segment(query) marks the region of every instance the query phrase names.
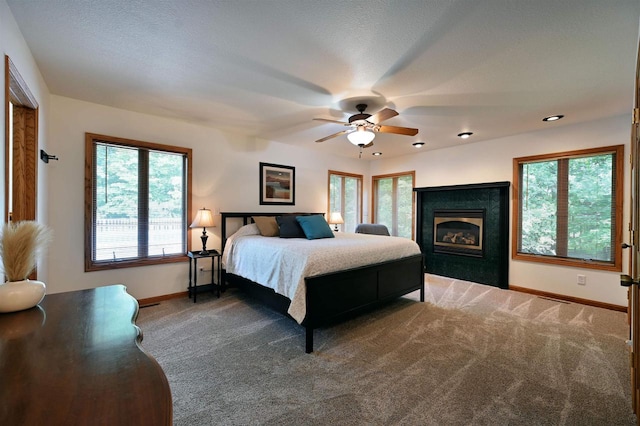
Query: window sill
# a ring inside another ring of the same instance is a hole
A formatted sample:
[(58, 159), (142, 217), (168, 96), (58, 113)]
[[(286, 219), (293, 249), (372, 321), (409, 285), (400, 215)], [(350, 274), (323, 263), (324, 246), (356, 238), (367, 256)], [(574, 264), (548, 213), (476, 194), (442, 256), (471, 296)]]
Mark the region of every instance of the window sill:
[(186, 254), (179, 254), (175, 255), (160, 257), (152, 257), (144, 259), (113, 261), (89, 262), (85, 263), (85, 272), (99, 271), (116, 269), (154, 265), (189, 261)]
[(618, 272), (622, 272), (621, 261), (614, 263), (596, 261), (561, 258), (550, 256), (517, 253), (512, 255), (512, 260), (519, 260), (523, 261), (534, 262), (572, 267)]

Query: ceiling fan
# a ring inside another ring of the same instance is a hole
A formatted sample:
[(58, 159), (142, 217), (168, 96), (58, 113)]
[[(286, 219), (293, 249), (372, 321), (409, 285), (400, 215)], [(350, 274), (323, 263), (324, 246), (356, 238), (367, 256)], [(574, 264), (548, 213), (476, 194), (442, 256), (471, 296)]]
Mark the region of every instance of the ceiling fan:
[(349, 141), (353, 144), (362, 148), (367, 148), (373, 145), (373, 141), (376, 132), (400, 134), (401, 135), (413, 136), (418, 133), (418, 129), (412, 128), (384, 125), (378, 124), (381, 122), (398, 115), (397, 111), (387, 108), (385, 108), (372, 115), (364, 112), (367, 108), (367, 104), (359, 104), (355, 106), (359, 113), (351, 116), (347, 122), (321, 118), (314, 118), (314, 120), (322, 121), (341, 124), (350, 128), (322, 138), (315, 141), (318, 143), (346, 134)]

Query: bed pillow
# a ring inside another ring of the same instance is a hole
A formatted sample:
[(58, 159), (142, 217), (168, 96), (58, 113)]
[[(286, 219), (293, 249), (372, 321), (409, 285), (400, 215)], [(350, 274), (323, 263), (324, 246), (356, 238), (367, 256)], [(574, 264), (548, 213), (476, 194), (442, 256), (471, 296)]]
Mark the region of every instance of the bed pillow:
[(236, 237), (251, 235), (260, 235), (260, 231), (255, 223), (252, 224), (244, 225), (233, 234)]
[(279, 235), (279, 227), (276, 221), (276, 217), (262, 216), (253, 216), (252, 218), (259, 230), (261, 235), (267, 237), (273, 237)]
[(296, 219), (296, 216), (290, 215), (292, 216), (280, 216), (276, 218), (276, 221), (279, 226), (279, 234), (280, 238), (306, 238), (305, 233)]
[(308, 216), (297, 216), (296, 219), (300, 225), (307, 239), (334, 238), (334, 234), (326, 220), (322, 215), (310, 215)]

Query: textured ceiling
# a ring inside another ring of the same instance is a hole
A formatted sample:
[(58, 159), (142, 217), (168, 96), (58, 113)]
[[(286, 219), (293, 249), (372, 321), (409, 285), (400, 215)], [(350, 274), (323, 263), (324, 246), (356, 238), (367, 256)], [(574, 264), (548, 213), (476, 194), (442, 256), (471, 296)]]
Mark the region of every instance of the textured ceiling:
[[(363, 159), (372, 159), (371, 152), (380, 150), (386, 158), (415, 152), (413, 141), (427, 142), (423, 150), (490, 139), (628, 113), (632, 106), (640, 5), (639, 0), (418, 0), (316, 1), (299, 0), (237, 1), (171, 0), (7, 0), (52, 94), (176, 119), (357, 158), (359, 151), (342, 136), (318, 144), (313, 141), (344, 129), (341, 125), (311, 120), (315, 117), (343, 120), (355, 112), (355, 100), (367, 100), (370, 114), (383, 107), (395, 108), (400, 114), (383, 124), (419, 128), (418, 136), (377, 135), (374, 147), (364, 150)], [(554, 123), (542, 123), (542, 117), (562, 113), (566, 118)], [(473, 137), (464, 142), (455, 136), (462, 131), (474, 131)]]

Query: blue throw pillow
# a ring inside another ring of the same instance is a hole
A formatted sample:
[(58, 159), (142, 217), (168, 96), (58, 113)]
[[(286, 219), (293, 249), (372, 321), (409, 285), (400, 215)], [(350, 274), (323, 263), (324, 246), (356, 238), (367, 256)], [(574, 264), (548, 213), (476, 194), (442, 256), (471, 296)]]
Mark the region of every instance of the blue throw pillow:
[(279, 227), (279, 234), (280, 238), (305, 238), (305, 233), (296, 219), (296, 216), (290, 215), (292, 216), (280, 216), (275, 219)]
[(334, 238), (333, 232), (328, 224), (322, 215), (310, 215), (308, 216), (297, 216), (296, 219), (300, 225), (307, 239)]

